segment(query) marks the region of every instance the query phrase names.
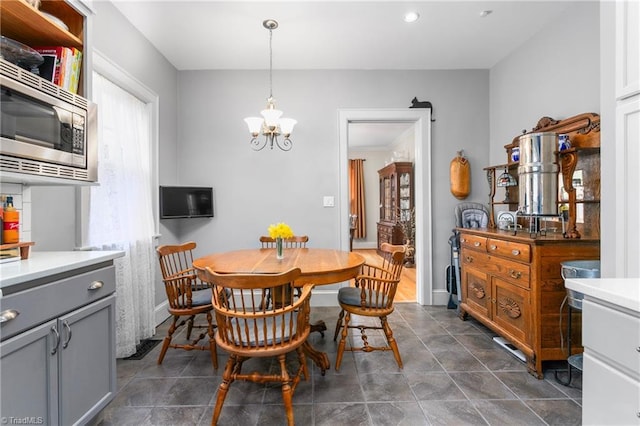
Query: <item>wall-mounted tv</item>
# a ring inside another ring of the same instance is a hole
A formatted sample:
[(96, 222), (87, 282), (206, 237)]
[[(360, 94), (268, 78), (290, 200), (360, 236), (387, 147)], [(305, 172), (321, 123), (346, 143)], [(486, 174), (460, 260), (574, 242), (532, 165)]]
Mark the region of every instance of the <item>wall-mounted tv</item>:
[(160, 219), (213, 217), (213, 191), (211, 187), (177, 186), (160, 186), (159, 191), (160, 215)]

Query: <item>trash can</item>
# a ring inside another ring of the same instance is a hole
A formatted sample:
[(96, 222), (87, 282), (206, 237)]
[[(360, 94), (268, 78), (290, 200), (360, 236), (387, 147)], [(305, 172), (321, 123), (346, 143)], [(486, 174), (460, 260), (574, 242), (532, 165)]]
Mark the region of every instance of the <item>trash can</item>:
[[(600, 260), (574, 260), (561, 262), (561, 274), (564, 280), (568, 278), (600, 278)], [(580, 310), (582, 310), (583, 294), (574, 290), (566, 289), (567, 293), (567, 303), (573, 308)]]

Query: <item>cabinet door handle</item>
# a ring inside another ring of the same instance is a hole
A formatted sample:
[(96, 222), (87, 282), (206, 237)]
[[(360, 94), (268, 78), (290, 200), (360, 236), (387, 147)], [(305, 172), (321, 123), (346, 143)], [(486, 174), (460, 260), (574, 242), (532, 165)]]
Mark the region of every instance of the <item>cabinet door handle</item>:
[(497, 248), (497, 246), (492, 244), (491, 246), (490, 244), (490, 249), (492, 250), (496, 250)]
[(515, 279), (519, 279), (521, 276), (522, 275), (521, 272), (511, 269), (509, 273), (510, 276)]
[(635, 349), (637, 350), (635, 351), (640, 352), (640, 346)]
[(97, 290), (102, 288), (104, 284), (104, 282), (102, 281), (93, 281), (89, 287), (88, 286), (88, 290)]
[(4, 323), (10, 321), (14, 319), (20, 314), (18, 310), (12, 309), (7, 309), (9, 310), (2, 311), (0, 314), (0, 323)]
[(474, 246), (477, 247), (478, 247), (482, 244), (479, 242), (474, 242)]
[(60, 336), (58, 331), (56, 327), (54, 326), (51, 327), (51, 331), (54, 335), (54, 339), (55, 338), (53, 347), (51, 351), (51, 355), (55, 355), (57, 351), (58, 346), (60, 341)]
[(520, 254), (520, 251), (516, 249), (512, 250), (512, 255), (517, 256)]
[(63, 325), (67, 331), (67, 337), (64, 343), (63, 344), (63, 349), (66, 349), (68, 346), (72, 336), (72, 333), (71, 328), (67, 321), (63, 321)]
[(468, 263), (472, 263), (473, 261), (473, 257), (469, 256), (466, 256), (465, 259), (467, 262)]

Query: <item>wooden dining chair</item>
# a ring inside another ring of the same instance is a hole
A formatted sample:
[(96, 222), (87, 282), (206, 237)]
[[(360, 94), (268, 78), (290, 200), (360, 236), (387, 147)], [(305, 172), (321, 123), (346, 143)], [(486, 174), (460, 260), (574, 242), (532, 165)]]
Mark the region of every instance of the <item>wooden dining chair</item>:
[[(399, 367), (403, 367), (401, 358), (397, 344), (387, 318), (394, 310), (393, 302), (403, 268), (406, 246), (383, 243), (381, 247), (383, 260), (380, 266), (364, 264), (359, 275), (355, 279), (355, 286), (343, 287), (338, 292), (338, 301), (341, 308), (334, 335), (334, 342), (342, 328), (342, 332), (337, 351), (335, 369), (339, 370), (343, 355), (345, 350), (369, 352), (376, 350), (386, 351), (391, 350)], [(387, 341), (387, 346), (370, 346), (364, 329), (372, 329), (383, 330)], [(363, 346), (346, 348), (346, 342), (349, 328), (356, 328), (360, 330)], [(358, 315), (368, 317), (378, 317), (380, 321), (380, 326), (363, 325), (350, 325), (351, 315)]]
[[(211, 425), (217, 424), (230, 385), (237, 380), (259, 383), (276, 382), (281, 383), (284, 406), (288, 425), (294, 425), (292, 399), (294, 391), (302, 376), (308, 381), (308, 373), (305, 356), (302, 347), (310, 332), (309, 315), (312, 284), (305, 285), (299, 298), (291, 298), (295, 280), (299, 277), (301, 272), (299, 268), (276, 274), (218, 274), (208, 267), (203, 270), (197, 270), (201, 279), (210, 283), (213, 291), (212, 301), (218, 327), (215, 337), (217, 343), (229, 356), (218, 391)], [(280, 369), (279, 375), (272, 371), (242, 373), (243, 362), (252, 357), (277, 357)], [(297, 371), (288, 372), (286, 354), (296, 351), (299, 364)], [(273, 295), (274, 303), (270, 305), (264, 302), (266, 290)]]
[[(295, 236), (288, 238), (283, 238), (283, 244), (284, 248), (306, 248), (306, 245), (309, 240), (308, 236)], [(268, 236), (261, 236), (259, 240), (261, 241), (262, 248), (276, 248), (276, 239)]]
[[(192, 266), (193, 260), (193, 251), (196, 247), (196, 242), (188, 242), (176, 245), (167, 245), (159, 246), (156, 250), (158, 255), (167, 297), (169, 313), (173, 316), (172, 323), (164, 339), (157, 363), (161, 364), (169, 347), (178, 349), (191, 350), (209, 350), (211, 354), (211, 360), (214, 368), (218, 369), (217, 354), (214, 335), (215, 326), (212, 320), (213, 307), (211, 301), (211, 290), (207, 283), (200, 280)], [(183, 344), (172, 343), (173, 334), (186, 323), (186, 340), (191, 339), (192, 328), (204, 328), (207, 329), (190, 342)], [(206, 325), (198, 325), (194, 324), (196, 317), (202, 313), (206, 318)], [(208, 345), (201, 345), (197, 344), (208, 335), (209, 341)]]
[[(295, 236), (283, 239), (283, 248), (306, 248), (306, 245), (309, 240), (309, 236), (303, 235), (305, 236)], [(261, 248), (276, 248), (276, 239), (269, 236), (261, 236), (259, 239), (261, 243)], [(265, 302), (270, 303), (271, 299), (269, 291), (266, 292)], [(301, 294), (299, 286), (296, 290), (297, 297)]]

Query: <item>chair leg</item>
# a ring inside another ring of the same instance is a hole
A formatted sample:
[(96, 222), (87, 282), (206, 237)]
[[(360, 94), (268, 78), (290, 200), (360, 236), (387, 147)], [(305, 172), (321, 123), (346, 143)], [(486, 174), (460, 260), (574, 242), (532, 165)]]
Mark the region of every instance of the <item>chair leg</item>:
[(210, 311), (206, 313), (206, 317), (208, 325), (208, 329), (207, 330), (209, 338), (209, 345), (212, 361), (213, 366), (216, 371), (218, 369), (217, 350), (215, 340), (214, 329), (212, 321), (212, 315)]
[(344, 315), (345, 311), (343, 310), (341, 310), (339, 314), (335, 329), (334, 338), (333, 340), (336, 341), (338, 335), (340, 330), (341, 325)]
[(396, 340), (393, 336), (392, 330), (388, 323), (386, 315), (385, 317), (380, 317), (381, 324), (383, 329), (389, 345), (393, 351), (394, 357), (399, 367), (399, 368), (403, 368), (403, 364), (401, 358)]
[(305, 381), (308, 381), (309, 378), (307, 365), (306, 361), (306, 357), (302, 348), (303, 347), (300, 347), (296, 349), (297, 355), (298, 353), (298, 358)]
[(226, 364), (224, 374), (223, 372), (222, 382), (219, 387), (215, 406), (212, 419), (211, 424), (213, 426), (217, 425), (218, 420), (220, 416), (223, 405), (230, 385), (233, 381), (233, 377), (232, 373), (238, 360), (235, 355), (230, 355), (228, 360)]
[(194, 326), (194, 321), (195, 315), (193, 315), (189, 317), (187, 321), (187, 331), (186, 338), (188, 341), (191, 337), (192, 330)]
[(176, 324), (180, 317), (174, 314), (172, 323), (168, 330), (167, 336), (163, 339), (163, 343), (157, 362), (158, 365), (162, 364), (163, 360), (172, 340), (172, 336), (176, 329)]
[(294, 420), (292, 400), (292, 394), (291, 381), (287, 370), (286, 363), (286, 355), (282, 354), (278, 356), (278, 360), (280, 364), (281, 371), (282, 389), (282, 394), (288, 426), (294, 426)]
[(345, 348), (346, 344), (346, 340), (348, 336), (348, 326), (350, 319), (350, 313), (346, 312), (344, 316), (344, 323), (342, 326), (342, 332), (341, 339), (339, 343), (337, 351), (335, 367), (336, 371), (338, 371), (340, 367)]

